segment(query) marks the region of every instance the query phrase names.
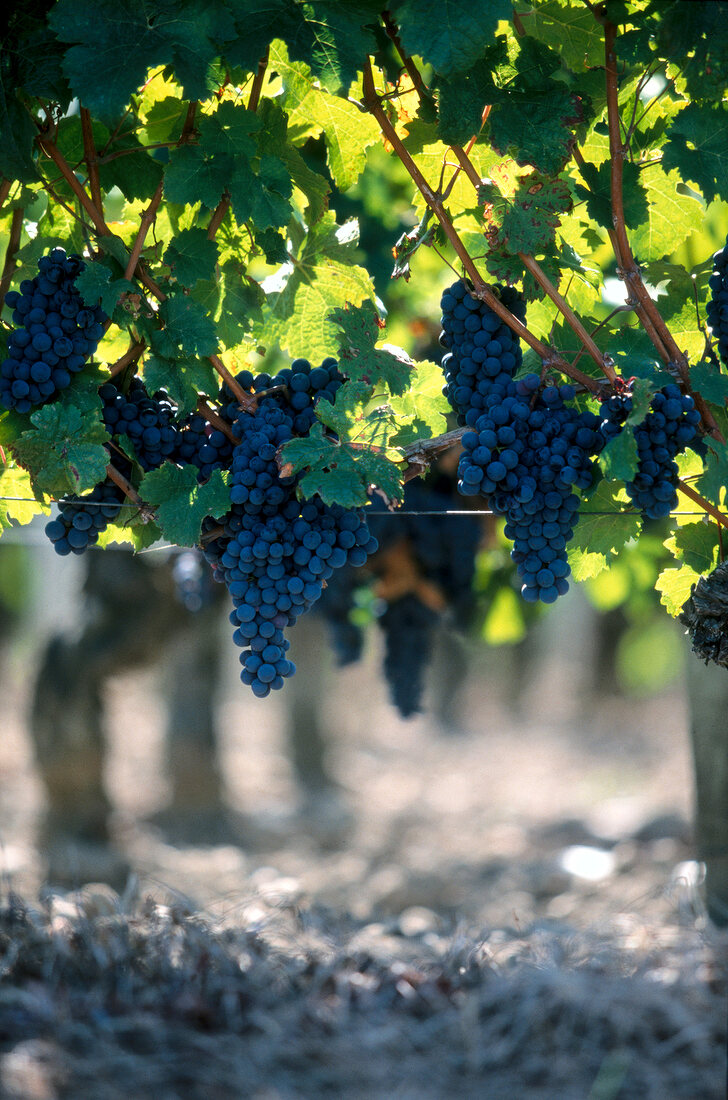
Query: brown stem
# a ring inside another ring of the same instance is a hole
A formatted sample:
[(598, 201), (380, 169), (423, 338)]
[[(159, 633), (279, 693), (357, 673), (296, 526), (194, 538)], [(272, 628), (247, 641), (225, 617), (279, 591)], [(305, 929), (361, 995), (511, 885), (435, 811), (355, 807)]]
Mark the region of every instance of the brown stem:
[(130, 482), (110, 463), (106, 469), (106, 474), (109, 479), (120, 488), (131, 501), (139, 507), (143, 519), (147, 522), (154, 517), (154, 512), (148, 504), (143, 501)]
[(269, 59), (269, 52), (267, 49), (265, 54), (260, 58), (256, 74), (254, 78), (248, 103), (247, 109), (255, 113), (257, 109)]
[(431, 439), (414, 442), (403, 449), (404, 458), (408, 465), (404, 475), (404, 483), (424, 474), (435, 459), (442, 453), (459, 444), (464, 433), (469, 429), (462, 427)]
[(37, 141), (40, 148), (54, 163), (78, 199), (81, 205), (91, 219), (99, 236), (112, 236), (111, 231), (104, 221), (103, 215), (89, 196), (79, 181), (63, 156), (56, 146), (46, 138), (38, 135)]
[(706, 428), (714, 438), (722, 440), (722, 434), (705, 401), (699, 393), (694, 393), (691, 386), (688, 359), (678, 346), (644, 284), (640, 270), (633, 256), (627, 235), (623, 201), (623, 166), (627, 148), (620, 138), (620, 118), (618, 106), (618, 82), (616, 48), (617, 26), (607, 21), (605, 25), (605, 62), (608, 126), (611, 164), (610, 181), (613, 226), (621, 277), (627, 285), (630, 298), (637, 302), (636, 311), (654, 344), (653, 334), (660, 340), (655, 345), (660, 352), (663, 348), (669, 357), (668, 363), (675, 367), (687, 392), (691, 393)]
[(579, 338), (590, 356), (612, 383), (616, 380), (616, 373), (611, 365), (605, 361), (604, 356), (582, 323), (533, 257), (519, 252), (518, 257), (537, 282), (556, 305), (567, 322)]
[(710, 515), (721, 525), (728, 528), (728, 518), (717, 508), (682, 480), (678, 480), (677, 487), (680, 491)]
[(100, 187), (97, 152), (95, 146), (90, 112), (87, 108), (81, 107), (80, 113), (85, 160), (88, 172), (88, 177), (92, 201), (99, 212), (103, 212), (103, 205)]
[[(582, 323), (557, 289), (551, 282), (537, 261), (531, 256), (519, 252), (518, 257), (540, 286), (557, 306), (567, 322), (582, 342), (584, 347), (594, 361), (598, 365), (610, 382), (614, 382), (616, 375), (610, 364), (605, 362), (605, 358)], [(476, 191), (482, 181), (468, 154), (470, 149), (465, 150), (458, 146), (451, 146), (452, 150)]]
[(196, 408), (198, 412), (205, 417), (205, 419), (226, 436), (233, 444), (237, 445), (240, 441), (234, 434), (230, 426), (212, 407), (204, 398), (199, 398)]
[(237, 400), (243, 410), (253, 412), (257, 407), (256, 399), (246, 392), (240, 385), (228, 369), (217, 355), (212, 355), (208, 357), (214, 368), (226, 384)]
[(382, 107), (374, 87), (371, 60), (367, 56), (364, 68), (363, 92), (365, 105), (377, 120), (384, 135), (391, 145), (440, 223), (446, 236), (454, 249), (473, 285), (477, 297), (482, 300), (525, 342), (550, 366), (560, 370), (596, 394), (600, 389), (597, 381), (579, 370), (575, 371), (567, 361), (533, 335), (527, 327), (507, 309), (489, 288), (478, 271), (444, 207), (440, 196), (431, 188), (397, 134)]
[(231, 199), (229, 192), (225, 191), (210, 219), (207, 231), (207, 237), (210, 241), (214, 239), (230, 205)]
[(432, 102), (433, 98), (432, 92), (428, 89), (412, 57), (408, 55), (402, 45), (396, 25), (388, 11), (383, 11), (382, 18), (386, 33), (392, 42), (420, 98)]
[(125, 269), (124, 278), (128, 280), (132, 279), (137, 268), (146, 237), (155, 219), (157, 210), (161, 202), (163, 191), (163, 180), (160, 180), (153, 197), (141, 216), (139, 228)]
[(4, 178), (0, 178), (0, 208), (3, 206), (9, 195), (12, 185), (12, 181)]
[(111, 365), (109, 369), (109, 377), (115, 377), (132, 364), (137, 362), (141, 356), (147, 344), (143, 340), (141, 341), (132, 343), (124, 354)]
[(23, 208), (17, 208), (13, 211), (8, 242), (6, 250), (2, 274), (0, 278), (0, 309), (4, 303), (5, 297), (8, 290), (17, 265), (15, 257), (20, 244), (23, 222), (24, 212)]

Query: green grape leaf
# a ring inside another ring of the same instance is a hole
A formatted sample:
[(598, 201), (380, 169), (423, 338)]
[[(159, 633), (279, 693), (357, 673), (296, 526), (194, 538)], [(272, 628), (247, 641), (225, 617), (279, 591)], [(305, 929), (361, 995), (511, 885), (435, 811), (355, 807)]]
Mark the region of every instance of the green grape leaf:
[(128, 523), (120, 524), (109, 524), (105, 530), (100, 532), (97, 544), (99, 548), (104, 549), (111, 545), (131, 545), (135, 552), (147, 549), (161, 539), (162, 533), (155, 523), (149, 520), (144, 521), (139, 517), (138, 512), (133, 514)]
[[(163, 175), (163, 168), (161, 163), (144, 150), (135, 136), (126, 134), (116, 137), (108, 143), (108, 155), (114, 157), (109, 164), (99, 164), (99, 176), (102, 188), (108, 191), (117, 186), (127, 200), (148, 199), (152, 197)], [(117, 156), (118, 152), (124, 155)]]
[(702, 574), (711, 572), (718, 563), (719, 549), (720, 542), (715, 522), (708, 523), (701, 521), (684, 523), (663, 543), (676, 559), (681, 560), (692, 569)]
[(464, 144), (481, 129), (484, 104), (491, 104), (500, 97), (499, 71), (509, 64), (508, 41), (505, 35), (498, 35), (491, 41), (467, 71), (459, 71), (449, 79), (443, 76), (438, 80), (438, 135), (447, 144)]
[(162, 13), (154, 0), (97, 0), (92, 10), (71, 0), (58, 0), (49, 13), (49, 24), (61, 42), (70, 44), (64, 60), (64, 70), (75, 93), (98, 117), (107, 118), (122, 114), (131, 96), (144, 82), (148, 69), (154, 66), (172, 64), (187, 99), (205, 99), (209, 93), (207, 81), (208, 67), (218, 53), (216, 42), (234, 38), (235, 27), (230, 14), (221, 0), (176, 10), (168, 3)]
[(340, 442), (324, 435), (321, 423), (315, 423), (306, 438), (291, 440), (281, 448), (282, 469), (288, 474), (304, 473), (299, 482), (299, 493), (306, 499), (318, 494), (326, 504), (338, 503), (348, 508), (363, 506), (368, 503), (370, 487), (374, 485), (384, 493), (388, 500), (403, 500), (403, 491), (400, 469), (396, 463), (402, 457), (395, 451), (381, 452), (346, 442)]
[(144, 500), (155, 507), (157, 524), (164, 537), (179, 546), (193, 546), (199, 543), (202, 523), (205, 517), (221, 518), (230, 508), (227, 471), (214, 470), (206, 484), (200, 485), (197, 481), (198, 469), (190, 464), (180, 467), (166, 461), (162, 466), (145, 474), (138, 491)]
[(35, 495), (28, 472), (20, 467), (7, 464), (0, 474), (0, 534), (4, 528), (13, 526), (13, 522), (26, 526), (38, 514), (50, 514), (50, 507), (35, 499)]
[(641, 529), (640, 515), (634, 510), (623, 492), (616, 492), (613, 486), (602, 480), (583, 502), (570, 547), (604, 555), (608, 560), (630, 540), (637, 537)]
[[(611, 179), (610, 162), (605, 160), (599, 167), (587, 161), (580, 165), (580, 173), (588, 185), (577, 183), (574, 188), (577, 196), (585, 201), (588, 215), (600, 225), (610, 225), (612, 216), (611, 195)], [(623, 167), (623, 201), (626, 227), (634, 230), (649, 220), (648, 196), (643, 185), (640, 166), (630, 161), (625, 161)]]
[(234, 214), (240, 224), (252, 218), (259, 228), (286, 226), (291, 216), (293, 209), (289, 200), (292, 193), (292, 181), (286, 165), (279, 157), (266, 154), (261, 158), (259, 167), (255, 171), (247, 160), (238, 159), (228, 185)]
[(232, 158), (223, 154), (208, 157), (200, 146), (187, 144), (171, 151), (169, 163), (165, 166), (164, 177), (164, 195), (169, 202), (194, 205), (198, 202), (211, 209), (216, 207), (230, 180), (235, 162)]
[(231, 348), (240, 345), (250, 333), (253, 324), (262, 320), (261, 305), (265, 297), (258, 284), (249, 279), (234, 260), (230, 260), (220, 267), (217, 279), (199, 282), (192, 293), (193, 298), (202, 305), (207, 315), (214, 323), (217, 337), (224, 347)]
[(32, 428), (22, 433), (13, 444), (12, 450), (17, 462), (29, 472), (35, 492), (59, 496), (68, 493), (81, 493), (91, 489), (104, 479), (109, 456), (104, 444), (109, 441), (109, 436), (100, 420), (84, 415), (78, 407), (57, 401), (33, 412), (30, 417)]
[(369, 274), (362, 268), (350, 263), (350, 254), (358, 238), (358, 227), (356, 221), (350, 221), (341, 226), (336, 225), (334, 213), (327, 213), (306, 235), (292, 255), (291, 271), (282, 271), (276, 278), (276, 287), (269, 286), (264, 310), (263, 321), (255, 330), (256, 339), (263, 344), (276, 343), (296, 356), (304, 349), (307, 357), (312, 360), (330, 355), (338, 337), (338, 330), (330, 316), (332, 309), (350, 303), (357, 307), (366, 299), (374, 300), (374, 289)]
[(172, 274), (182, 286), (191, 288), (201, 279), (213, 278), (218, 256), (217, 246), (214, 241), (208, 239), (206, 230), (194, 227), (182, 231), (176, 235), (164, 254), (165, 263), (171, 268)]
[(576, 547), (569, 547), (567, 551), (568, 560), (571, 570), (571, 576), (576, 583), (582, 583), (597, 576), (609, 567), (608, 557), (605, 553), (592, 552)]
[[(278, 104), (266, 99), (260, 105), (258, 114), (262, 123), (262, 129), (258, 137), (258, 151), (261, 156), (267, 154), (277, 157), (285, 166), (293, 184), (305, 198), (307, 204), (304, 212), (309, 225), (315, 224), (324, 214), (330, 189), (327, 179), (310, 168), (299, 151), (291, 143), (288, 128), (288, 119)], [(286, 197), (292, 192), (286, 190)]]
[(165, 142), (180, 139), (187, 111), (186, 104), (179, 97), (167, 96), (162, 99), (157, 99), (145, 113), (142, 124), (142, 132), (148, 143)]
[(200, 394), (213, 395), (218, 389), (218, 377), (211, 363), (207, 360), (191, 358), (172, 361), (157, 355), (152, 355), (145, 358), (143, 377), (149, 392), (153, 393), (163, 388), (177, 406), (180, 415), (185, 415), (195, 408)]
[(337, 392), (333, 403), (325, 399), (320, 399), (316, 405), (316, 414), (320, 421), (336, 433), (340, 440), (347, 440), (351, 438), (352, 431), (363, 418), (363, 410), (371, 395), (371, 386), (358, 382), (346, 381)]
[(262, 250), (267, 264), (281, 264), (287, 262), (288, 256), (285, 237), (274, 229), (269, 227), (263, 230), (256, 230), (254, 234), (256, 246)]
[(397, 431), (387, 439), (390, 446), (403, 447), (424, 438), (434, 438), (445, 433), (447, 429), (447, 419), (451, 410), (448, 402), (443, 393), (443, 376), (441, 366), (428, 360), (423, 360), (416, 363), (414, 376), (411, 388), (400, 396), (390, 396), (389, 404), (396, 418), (395, 424)]
[(367, 148), (380, 140), (379, 126), (371, 114), (362, 112), (356, 105), (343, 98), (331, 95), (322, 89), (312, 88), (301, 105), (301, 109), (310, 121), (321, 128), (327, 148), (327, 163), (333, 179), (339, 190), (345, 191), (355, 183), (365, 166)]
[(660, 601), (666, 608), (669, 614), (677, 618), (701, 575), (687, 565), (682, 565), (682, 567), (665, 569), (659, 576), (655, 586), (657, 591), (661, 594)]
[(561, 86), (543, 92), (536, 90), (513, 93), (506, 102), (496, 104), (489, 117), (490, 144), (502, 155), (510, 153), (520, 165), (529, 164), (549, 175), (557, 175), (570, 158), (574, 142), (573, 127), (583, 119), (583, 105), (578, 97)]
[(331, 319), (339, 328), (338, 354), (339, 368), (344, 375), (354, 380), (366, 383), (373, 389), (385, 384), (393, 395), (404, 393), (410, 386), (414, 364), (400, 349), (389, 350), (375, 347), (380, 329), (377, 311), (370, 301), (358, 307), (348, 305), (343, 308), (334, 309), (331, 313)]
[(136, 286), (129, 280), (122, 278), (112, 278), (112, 272), (102, 262), (86, 263), (83, 271), (76, 277), (75, 284), (85, 304), (92, 307), (100, 304), (108, 316), (112, 316), (122, 293), (127, 292), (137, 292)]
[[(668, 139), (663, 149), (663, 163), (665, 170), (676, 169), (675, 175), (678, 179), (697, 185), (709, 203), (719, 196), (724, 195), (728, 189), (728, 111), (722, 105), (691, 103), (678, 113), (670, 127)], [(668, 254), (672, 249), (666, 248), (662, 254)]]
[(648, 198), (649, 214), (647, 222), (635, 229), (630, 238), (634, 253), (641, 261), (659, 260), (671, 254), (697, 229), (702, 216), (701, 206), (694, 195), (680, 193), (676, 188), (682, 181), (680, 173), (675, 170), (665, 173), (664, 166), (668, 165), (663, 159), (663, 164), (652, 164), (641, 170), (640, 179)]
[(690, 368), (690, 382), (693, 389), (699, 393), (709, 402), (722, 405), (728, 400), (728, 375), (721, 372), (720, 368), (705, 360), (696, 364)]
[(627, 482), (632, 480), (636, 474), (638, 462), (638, 453), (637, 444), (632, 430), (626, 424), (617, 436), (611, 439), (604, 448), (599, 458), (599, 464), (607, 479)]
[(295, 0), (246, 0), (238, 18), (238, 37), (225, 50), (226, 59), (231, 63), (253, 71), (272, 39), (284, 39), (291, 59), (306, 62), (323, 85), (331, 91), (350, 86), (366, 54), (375, 52), (377, 44), (371, 24), (376, 24), (381, 9), (376, 0), (307, 0), (306, 4)]
[(6, 179), (31, 182), (39, 178), (33, 159), (34, 144), (37, 132), (32, 118), (17, 94), (17, 89), (12, 79), (3, 73), (0, 77), (0, 131), (3, 139), (0, 143), (0, 175)]
[(183, 294), (177, 294), (169, 298), (160, 305), (159, 314), (165, 326), (162, 335), (186, 355), (195, 356), (208, 356), (216, 351), (217, 345), (215, 327), (200, 303)]
[(232, 157), (243, 156), (246, 160), (256, 153), (256, 139), (253, 135), (261, 130), (262, 120), (257, 114), (248, 110), (242, 105), (227, 101), (220, 104), (213, 114), (201, 116), (197, 127), (200, 143), (206, 154), (227, 154)]
[(705, 469), (703, 473), (694, 483), (694, 488), (710, 501), (720, 507), (723, 501), (728, 483), (728, 445), (707, 436), (705, 442), (708, 448), (705, 460)]
[(486, 183), (478, 190), (479, 203), (482, 204), (488, 242), (493, 249), (505, 249), (510, 253), (534, 254), (555, 241), (555, 228), (561, 224), (559, 215), (571, 209), (572, 201), (568, 184), (562, 179), (550, 179), (535, 171), (517, 179), (515, 191), (511, 197), (500, 183), (503, 178), (494, 168), (493, 177), (494, 183)]
[(512, 19), (511, 0), (473, 0), (465, 5), (459, 0), (402, 0), (395, 10), (402, 42), (408, 53), (418, 55), (433, 66), (438, 73), (447, 76), (467, 69), (476, 62), (491, 43), (498, 21)]
[(604, 42), (602, 29), (590, 10), (584, 5), (565, 5), (557, 0), (535, 0), (532, 11), (528, 12), (528, 32), (561, 54), (564, 64), (574, 72), (581, 72), (586, 69), (604, 66)]

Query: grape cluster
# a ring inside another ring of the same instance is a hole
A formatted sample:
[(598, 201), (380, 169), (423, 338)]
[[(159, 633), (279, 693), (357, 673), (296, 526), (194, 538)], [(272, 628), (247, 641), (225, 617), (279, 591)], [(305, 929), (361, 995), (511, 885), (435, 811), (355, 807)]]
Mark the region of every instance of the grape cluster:
[[(592, 458), (603, 446), (597, 415), (587, 410), (579, 411), (568, 403), (575, 397), (573, 386), (542, 385), (537, 374), (527, 374), (516, 382), (513, 377), (522, 360), (518, 340), (486, 304), (470, 295), (462, 279), (444, 291), (441, 302), (443, 313), (442, 344), (449, 350), (442, 360), (446, 381), (445, 392), (461, 422), (473, 429), (463, 434), (458, 487), (463, 494), (487, 497), (493, 512), (506, 517), (505, 535), (513, 540), (512, 555), (521, 578), (523, 599), (551, 603), (568, 590), (566, 546), (572, 535), (580, 503), (574, 489), (590, 487), (594, 475)], [(525, 321), (525, 304), (514, 288), (497, 288), (501, 300), (520, 320)]]
[(707, 321), (717, 340), (720, 358), (724, 364), (728, 366), (728, 238), (725, 246), (713, 255), (713, 272), (709, 280), (711, 295), (707, 305)]
[[(445, 515), (452, 504), (453, 481), (445, 475), (432, 476), (427, 485), (415, 480), (406, 485), (402, 510), (394, 512), (372, 512), (367, 523), (381, 550), (372, 566), (379, 580), (376, 590), (383, 608), (377, 622), (385, 637), (384, 671), (392, 701), (404, 718), (419, 712), (427, 667), (430, 663), (435, 635), (444, 615), (458, 626), (467, 624), (472, 607), (472, 584), (481, 529), (477, 515)], [(362, 630), (352, 622), (356, 579), (351, 570), (343, 570), (328, 586), (318, 607), (329, 627), (340, 666), (359, 659), (363, 643)], [(411, 576), (415, 588), (389, 597), (390, 573), (396, 578), (395, 590), (399, 589), (401, 575)]]
[[(441, 299), (442, 327), (439, 343), (449, 351), (441, 358), (446, 382), (443, 392), (457, 415), (458, 424), (472, 426), (480, 413), (486, 408), (486, 399), (497, 387), (506, 387), (523, 361), (518, 338), (485, 303), (471, 296), (464, 280), (458, 280), (444, 291)], [(521, 295), (513, 288), (496, 285), (494, 289), (502, 302), (520, 321), (525, 321), (525, 304)]]
[(440, 614), (412, 594), (408, 594), (388, 604), (379, 621), (385, 637), (383, 668), (392, 700), (402, 717), (406, 718), (420, 712), (426, 671), (431, 661), (436, 631), (440, 621)]
[(158, 468), (166, 458), (175, 459), (179, 449), (179, 430), (174, 420), (175, 408), (164, 391), (149, 395), (143, 381), (137, 377), (133, 377), (125, 393), (111, 380), (100, 387), (99, 393), (103, 401), (103, 418), (106, 429), (112, 437), (127, 436), (132, 442), (136, 458), (144, 471)]
[(113, 482), (106, 480), (84, 496), (74, 495), (67, 497), (59, 503), (59, 515), (45, 526), (45, 533), (52, 543), (56, 553), (63, 556), (70, 554), (80, 555), (90, 546), (96, 543), (101, 532), (118, 516), (124, 501), (124, 494)]
[(57, 248), (38, 260), (39, 274), (32, 279), (22, 281), (19, 291), (9, 291), (5, 298), (6, 304), (13, 309), (13, 321), (17, 326), (8, 338), (8, 357), (0, 366), (0, 401), (8, 408), (23, 413), (44, 402), (69, 385), (73, 374), (81, 370), (88, 357), (93, 354), (102, 336), (106, 315), (100, 307), (87, 307), (75, 285), (75, 279), (85, 266), (81, 257)]
[[(677, 384), (668, 384), (652, 397), (649, 411), (643, 422), (634, 429), (638, 452), (638, 463), (636, 477), (626, 484), (627, 493), (644, 517), (655, 519), (667, 516), (677, 506), (677, 493), (678, 467), (673, 459), (689, 445), (702, 454), (704, 447), (699, 435), (700, 414), (695, 408), (692, 397), (683, 393)], [(613, 394), (603, 404), (603, 418), (600, 430), (605, 443), (619, 434), (632, 409), (632, 396), (627, 392)]]
[(522, 581), (521, 594), (526, 601), (551, 603), (568, 590), (569, 567), (565, 547), (572, 536), (580, 501), (573, 488), (589, 488), (593, 479), (592, 455), (602, 449), (598, 417), (587, 410), (580, 412), (566, 403), (575, 397), (571, 385), (540, 387), (539, 375), (529, 374), (507, 386), (505, 396), (494, 395), (489, 408), (463, 436), (463, 451), (459, 467), (459, 488), (465, 495), (486, 495), (495, 513), (506, 517), (505, 535), (513, 541), (512, 555)]
[(199, 472), (198, 477), (200, 482), (206, 481), (215, 469), (228, 469), (232, 460), (233, 444), (223, 431), (216, 428), (200, 413), (194, 412), (183, 419), (179, 427), (175, 457), (177, 462), (196, 466)]
[(296, 498), (296, 478), (280, 476), (275, 456), (279, 447), (312, 423), (315, 399), (332, 393), (341, 380), (335, 360), (327, 360), (321, 368), (312, 368), (306, 360), (295, 360), (290, 369), (274, 377), (238, 375), (239, 384), (260, 394), (257, 410), (248, 414), (237, 409), (231, 430), (240, 441), (232, 453), (230, 484), (231, 509), (223, 522), (223, 533), (208, 541), (204, 551), (217, 579), (225, 582), (234, 603), (230, 618), (235, 628), (233, 639), (243, 650), (241, 679), (261, 698), (282, 687), (285, 680), (295, 672), (295, 665), (286, 656), (290, 645), (283, 632), (320, 598), (325, 581), (343, 565), (362, 565), (377, 547), (361, 512), (324, 504), (318, 497), (303, 502)]

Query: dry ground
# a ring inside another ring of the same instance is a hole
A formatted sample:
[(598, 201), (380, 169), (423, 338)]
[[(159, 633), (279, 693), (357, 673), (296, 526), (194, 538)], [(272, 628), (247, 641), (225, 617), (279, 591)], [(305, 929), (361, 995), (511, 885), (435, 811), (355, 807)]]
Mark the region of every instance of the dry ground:
[[(689, 830), (692, 791), (685, 700), (679, 687), (646, 702), (584, 699), (565, 689), (570, 672), (555, 659), (544, 661), (524, 691), (509, 690), (506, 665), (478, 655), (467, 683), (459, 728), (444, 730), (427, 715), (404, 724), (394, 716), (374, 669), (375, 660), (321, 683), (339, 795), (322, 803), (300, 802), (281, 733), (281, 699), (256, 701), (236, 683), (233, 656), (220, 705), (220, 749), (232, 811), (225, 843), (176, 845), (149, 819), (164, 803), (163, 708), (154, 671), (109, 684), (109, 788), (114, 799), (117, 849), (132, 871), (125, 891), (49, 889), (33, 838), (42, 802), (24, 729), (28, 648), (12, 656), (0, 746), (4, 887), (0, 920), (0, 1095), (14, 1100), (168, 1098), (287, 1100), (300, 1097), (606, 1100), (716, 1100), (725, 1094), (725, 937), (705, 921)], [(104, 858), (79, 855), (77, 887), (103, 874)]]

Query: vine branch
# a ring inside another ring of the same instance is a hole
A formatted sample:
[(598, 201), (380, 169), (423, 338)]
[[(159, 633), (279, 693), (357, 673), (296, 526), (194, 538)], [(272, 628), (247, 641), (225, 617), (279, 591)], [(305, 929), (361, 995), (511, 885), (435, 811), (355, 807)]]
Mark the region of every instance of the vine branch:
[(98, 157), (94, 142), (91, 115), (87, 108), (81, 106), (80, 113), (84, 151), (84, 156), (88, 173), (88, 178), (92, 201), (99, 212), (103, 212), (103, 205), (101, 193), (98, 166)]
[(588, 375), (575, 369), (553, 349), (544, 344), (517, 318), (505, 307), (484, 281), (453, 225), (438, 193), (431, 188), (402, 142), (382, 107), (380, 99), (375, 90), (370, 57), (366, 57), (363, 82), (364, 106), (374, 115), (382, 131), (440, 223), (446, 236), (454, 249), (474, 287), (476, 296), (483, 301), (525, 342), (533, 349), (548, 366), (556, 368), (582, 384), (593, 393), (599, 393), (599, 383)]
[(650, 296), (632, 252), (627, 234), (623, 196), (623, 168), (628, 146), (621, 138), (621, 122), (618, 103), (618, 81), (616, 47), (617, 26), (606, 19), (604, 23), (606, 92), (610, 158), (610, 185), (613, 231), (612, 241), (618, 263), (620, 277), (625, 281), (631, 299), (635, 300), (635, 309), (654, 345), (664, 358), (664, 352), (668, 357), (668, 364), (675, 368), (687, 392), (692, 395), (705, 427), (714, 438), (722, 440), (722, 435), (703, 397), (692, 390), (687, 357), (679, 348), (654, 302)]
[(19, 207), (13, 211), (9, 235), (0, 282), (0, 308), (2, 308), (8, 290), (17, 264), (15, 257), (20, 244), (23, 222), (24, 210)]

